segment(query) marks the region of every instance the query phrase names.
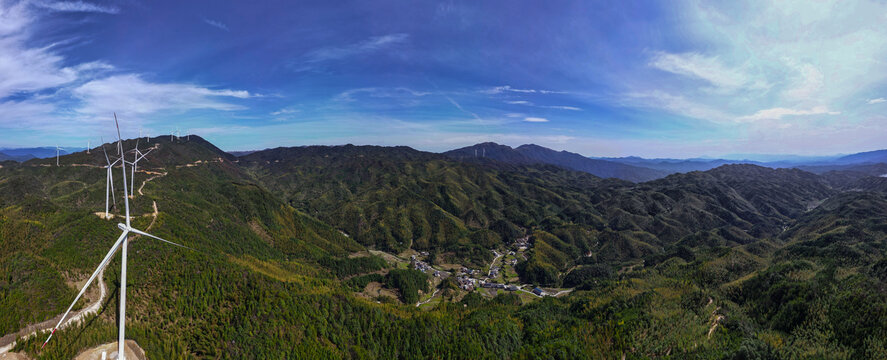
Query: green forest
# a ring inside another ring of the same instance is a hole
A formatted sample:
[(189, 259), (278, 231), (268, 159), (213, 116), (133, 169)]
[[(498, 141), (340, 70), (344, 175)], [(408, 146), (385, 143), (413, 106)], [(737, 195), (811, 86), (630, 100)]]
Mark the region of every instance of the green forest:
[[(138, 237), (130, 243), (127, 284), (127, 335), (155, 359), (305, 359), (621, 359), (887, 359), (887, 180), (849, 172), (818, 175), (795, 169), (773, 169), (750, 165), (727, 165), (704, 172), (691, 172), (637, 184), (544, 165), (512, 165), (490, 161), (461, 161), (404, 147), (356, 146), (277, 148), (234, 158), (194, 135), (189, 142), (152, 138), (157, 146), (134, 179), (142, 191), (131, 200), (134, 226), (191, 248), (184, 249)], [(64, 312), (79, 290), (72, 284), (89, 276), (118, 236), (117, 221), (96, 216), (105, 209), (105, 168), (71, 164), (105, 164), (99, 151), (62, 156), (60, 168), (53, 161), (3, 162), (0, 175), (0, 337)], [(497, 253), (510, 252), (521, 237), (530, 245), (513, 267), (523, 285), (573, 290), (562, 295), (538, 297), (516, 292), (472, 293), (394, 260), (425, 251), (430, 264), (487, 270)], [(109, 293), (100, 311), (82, 324), (60, 330), (43, 350), (44, 333), (17, 343), (13, 350), (38, 359), (69, 359), (88, 348), (116, 340), (120, 259), (117, 255), (103, 274)], [(442, 289), (437, 301), (417, 308), (437, 288)], [(112, 213), (122, 214), (122, 191)], [(386, 296), (365, 294), (373, 287)]]

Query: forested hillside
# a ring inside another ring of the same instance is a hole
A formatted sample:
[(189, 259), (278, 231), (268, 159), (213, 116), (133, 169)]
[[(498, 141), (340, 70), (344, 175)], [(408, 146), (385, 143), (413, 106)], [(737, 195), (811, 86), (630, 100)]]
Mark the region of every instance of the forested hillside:
[[(322, 146), (271, 149), (234, 158), (194, 135), (187, 141), (161, 137), (139, 140), (140, 148), (156, 147), (135, 176), (134, 224), (194, 249), (186, 250), (143, 239), (132, 240), (129, 263), (127, 337), (136, 340), (151, 358), (645, 358), (761, 359), (766, 358), (881, 358), (887, 354), (887, 213), (887, 195), (882, 180), (857, 173), (820, 175), (798, 170), (732, 165), (635, 184), (549, 165), (457, 160), (404, 147)], [(2, 164), (0, 180), (0, 337), (63, 312), (76, 293), (74, 285), (92, 271), (118, 234), (116, 221), (102, 219), (105, 197), (105, 157), (99, 148), (62, 157), (59, 168), (52, 159)], [(38, 358), (67, 359), (86, 348), (115, 340), (119, 258), (103, 273), (110, 294), (101, 312), (83, 326), (64, 329), (41, 351), (42, 335), (18, 343), (14, 349)], [(510, 283), (564, 290), (543, 298), (521, 291), (462, 290), (454, 280), (411, 269), (413, 254), (455, 274), (461, 266), (486, 272), (496, 264)], [(513, 243), (526, 241), (527, 251), (516, 251)], [(502, 256), (516, 262), (507, 268)]]

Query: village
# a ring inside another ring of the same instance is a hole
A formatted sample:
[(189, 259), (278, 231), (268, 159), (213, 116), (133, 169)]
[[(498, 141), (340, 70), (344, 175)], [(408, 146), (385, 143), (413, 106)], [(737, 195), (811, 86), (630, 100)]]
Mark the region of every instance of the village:
[(528, 284), (521, 284), (515, 267), (519, 262), (527, 259), (525, 254), (532, 246), (529, 235), (515, 240), (507, 250), (491, 250), (493, 254), (493, 260), (485, 269), (474, 269), (453, 264), (435, 266), (428, 263), (429, 253), (423, 251), (410, 254), (408, 268), (420, 271), (430, 275), (433, 286), (435, 290), (423, 296), (423, 300), (416, 304), (417, 307), (429, 306), (440, 302), (439, 296), (434, 298), (439, 293), (438, 288), (447, 279), (452, 277), (459, 289), (465, 293), (476, 292), (485, 297), (491, 298), (503, 293), (516, 293), (524, 304), (546, 296), (559, 296), (569, 293), (573, 289), (544, 288)]

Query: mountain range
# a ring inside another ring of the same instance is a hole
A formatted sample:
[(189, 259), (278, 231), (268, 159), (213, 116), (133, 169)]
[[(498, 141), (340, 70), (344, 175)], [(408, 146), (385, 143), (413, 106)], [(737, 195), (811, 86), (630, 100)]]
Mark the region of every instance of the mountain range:
[[(56, 147), (37, 147), (35, 148), (0, 148), (0, 161), (8, 161), (8, 160), (21, 162), (36, 158), (48, 158), (56, 156)], [(72, 153), (68, 150), (64, 149), (60, 149), (58, 154), (65, 155)]]
[[(490, 142), (486, 142), (445, 152), (443, 154), (451, 158), (463, 161), (480, 161), (493, 160), (498, 162), (516, 165), (547, 164), (589, 173), (602, 178), (615, 178), (635, 182), (642, 182), (661, 178), (670, 174), (709, 170), (726, 164), (751, 164), (774, 168), (798, 168), (817, 173), (823, 173), (833, 170), (852, 170), (861, 169), (866, 165), (887, 163), (887, 150), (878, 150), (841, 156), (823, 157), (804, 157), (788, 155), (767, 155), (768, 161), (695, 158), (689, 159), (677, 159), (663, 158), (649, 159), (637, 157), (603, 158), (588, 157), (567, 151), (558, 151), (533, 144), (525, 144), (515, 148)], [(33, 148), (0, 149), (0, 161), (24, 161), (35, 158), (47, 158), (55, 156), (55, 149), (50, 147)], [(259, 151), (231, 151), (232, 156), (245, 156)], [(62, 155), (70, 153), (62, 148)]]
[[(864, 161), (807, 170), (727, 163), (708, 170), (671, 173), (527, 145), (516, 148), (487, 143), (439, 154), (402, 147), (360, 146), (310, 146), (268, 149), (234, 156), (196, 135), (188, 141), (170, 141), (167, 135), (140, 141), (140, 148), (156, 148), (139, 164), (132, 207), (134, 225), (195, 250), (185, 251), (138, 239), (131, 242), (128, 336), (155, 358), (427, 358), (432, 357), (487, 358), (788, 358), (801, 353), (812, 357), (879, 358), (887, 316), (887, 178), (877, 176), (887, 165)], [(60, 158), (7, 162), (0, 169), (0, 327), (0, 348), (26, 325), (46, 320), (65, 310), (77, 291), (72, 285), (90, 273), (117, 232), (114, 223), (95, 215), (105, 207), (105, 162), (102, 146)], [(85, 326), (61, 329), (47, 349), (39, 349), (45, 334), (20, 341), (12, 350), (43, 358), (72, 358), (82, 350), (115, 339), (117, 266), (113, 262), (104, 275), (110, 297)], [(467, 292), (456, 275), (463, 268), (497, 283), (521, 286), (519, 291), (482, 288)], [(531, 293), (535, 287), (553, 296), (540, 297)], [(110, 212), (120, 215), (120, 195)], [(126, 150), (137, 145), (133, 139), (122, 142)], [(104, 146), (115, 157), (114, 145)]]

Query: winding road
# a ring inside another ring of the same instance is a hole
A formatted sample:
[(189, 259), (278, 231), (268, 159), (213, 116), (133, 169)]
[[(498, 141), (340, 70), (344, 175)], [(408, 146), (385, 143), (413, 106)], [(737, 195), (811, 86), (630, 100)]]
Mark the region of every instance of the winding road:
[[(62, 313), (53, 318), (40, 323), (29, 325), (19, 331), (0, 337), (0, 359), (5, 354), (9, 353), (11, 349), (15, 347), (17, 340), (26, 340), (40, 332), (51, 331), (61, 318)], [(98, 312), (107, 295), (108, 290), (103, 277), (105, 268), (97, 275), (100, 294), (98, 299), (82, 310), (74, 312), (64, 323), (59, 326), (60, 330), (82, 321), (87, 317)], [(152, 216), (152, 221), (144, 231), (150, 231), (157, 219), (159, 212), (156, 201), (153, 201), (153, 212), (143, 216)], [(166, 176), (167, 172), (161, 173), (157, 172), (143, 171), (148, 174), (154, 174), (156, 175), (143, 181), (138, 191), (139, 195), (144, 195), (142, 191), (146, 183), (159, 177)], [(104, 212), (96, 213), (104, 219)], [(141, 236), (139, 235), (132, 235), (131, 240)], [(86, 166), (88, 165), (76, 164), (75, 166)]]

